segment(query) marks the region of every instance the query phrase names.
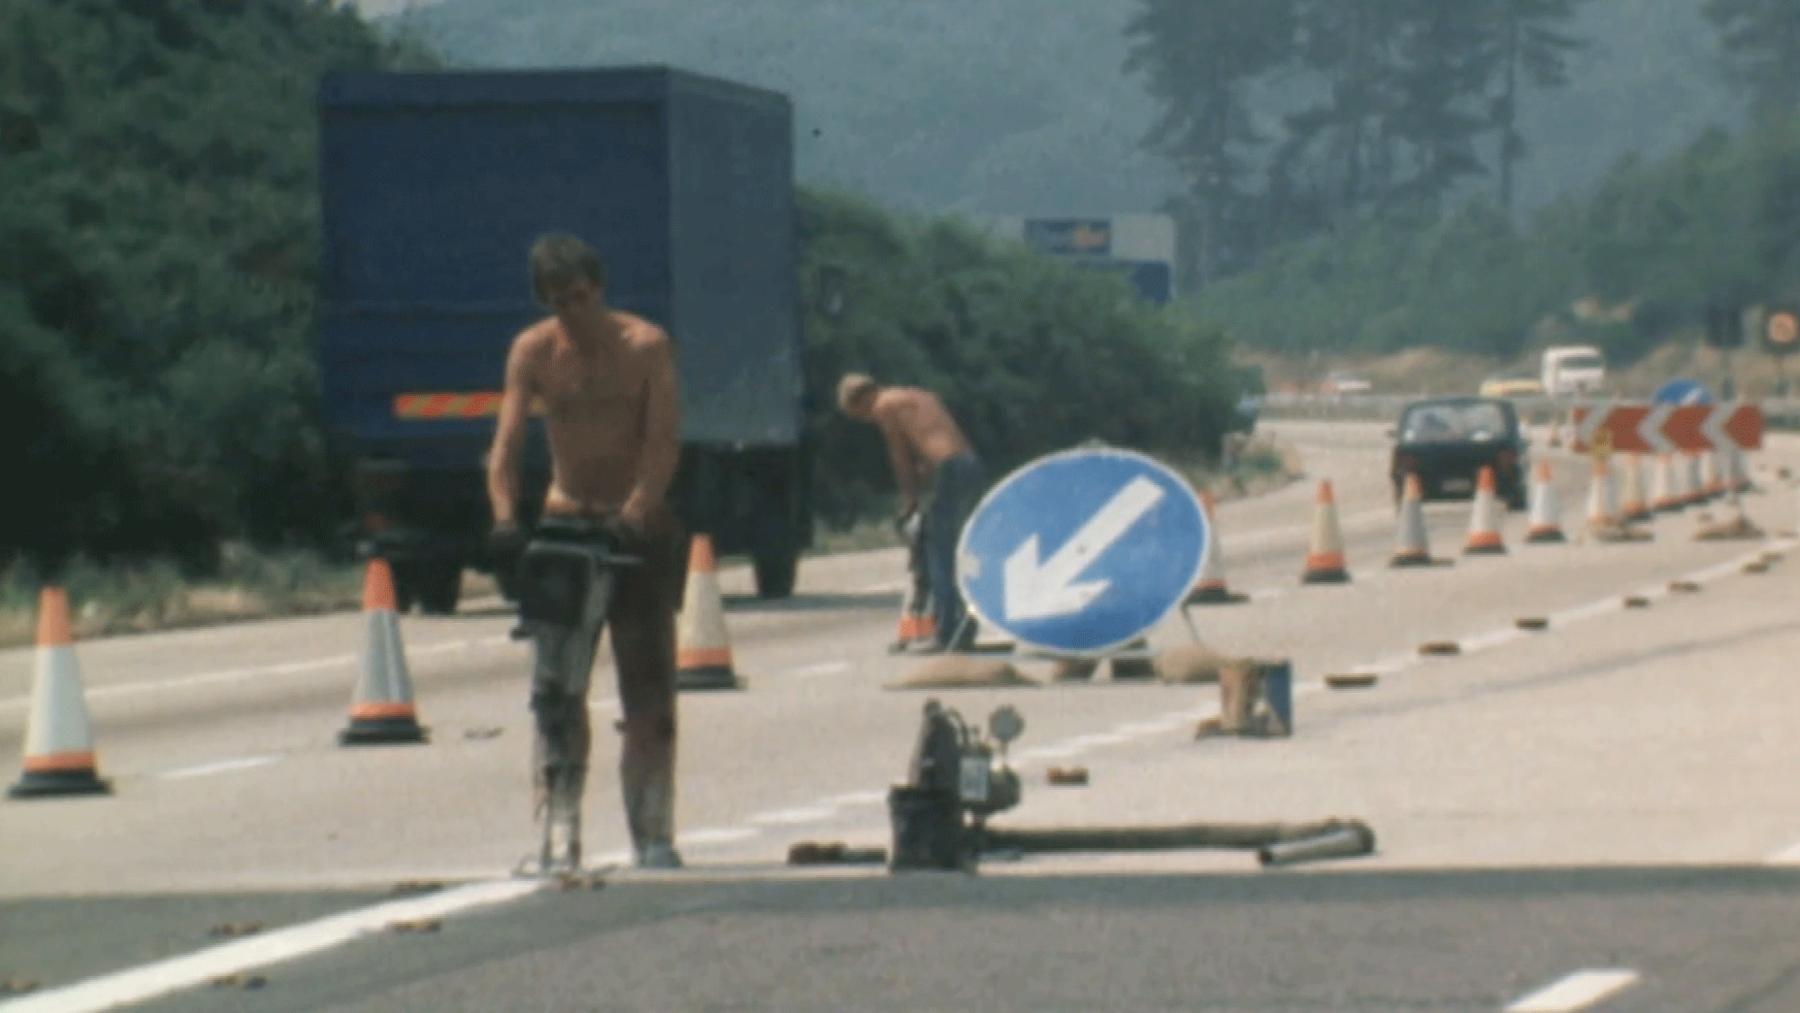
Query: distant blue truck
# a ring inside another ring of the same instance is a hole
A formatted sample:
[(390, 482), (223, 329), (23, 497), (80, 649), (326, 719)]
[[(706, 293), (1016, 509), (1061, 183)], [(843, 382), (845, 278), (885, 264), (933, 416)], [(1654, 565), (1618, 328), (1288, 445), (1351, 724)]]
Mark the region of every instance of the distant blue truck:
[[(484, 474), (508, 345), (514, 334), (546, 312), (531, 299), (525, 253), (542, 232), (571, 232), (596, 245), (609, 263), (609, 303), (663, 325), (675, 340), (682, 391), (682, 457), (671, 497), (690, 531), (710, 533), (718, 553), (750, 555), (761, 596), (788, 596), (812, 529), (804, 430), (791, 103), (776, 93), (657, 66), (576, 71), (328, 74), (318, 90), (323, 248), (318, 354), (328, 433), (352, 459), (360, 535), (392, 560), (401, 605), (453, 612), (464, 568), (492, 569), (481, 548), (490, 521)], [(548, 479), (548, 459), (540, 423), (534, 423), (525, 458), (523, 516), (533, 517)]]

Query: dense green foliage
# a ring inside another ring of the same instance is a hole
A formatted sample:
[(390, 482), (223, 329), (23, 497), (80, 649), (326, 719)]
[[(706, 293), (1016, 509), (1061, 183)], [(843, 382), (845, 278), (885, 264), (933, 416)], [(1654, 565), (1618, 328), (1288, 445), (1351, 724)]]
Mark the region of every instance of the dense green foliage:
[[(194, 569), (215, 569), (221, 540), (317, 541), (350, 519), (340, 475), (320, 431), (313, 347), (318, 249), (315, 82), (326, 69), (428, 64), (426, 53), (386, 41), (346, 9), (303, 0), (0, 0), (0, 280), (0, 423), (19, 436), (10, 525), (0, 535), (0, 557), (173, 552)], [(890, 486), (872, 433), (835, 415), (829, 394), (845, 368), (942, 389), (987, 455), (1001, 465), (1088, 437), (1188, 450), (1215, 447), (1231, 401), (1222, 339), (1140, 306), (1118, 282), (993, 246), (956, 224), (898, 218), (848, 197), (805, 195), (803, 208), (811, 318), (807, 321), (820, 514), (846, 521)], [(821, 277), (843, 279), (844, 311), (828, 317), (813, 288)]]
[(807, 308), (807, 385), (817, 399), (808, 425), (818, 450), (815, 505), (827, 520), (840, 521), (888, 504), (893, 485), (879, 438), (873, 427), (851, 424), (835, 413), (831, 394), (844, 371), (866, 372), (882, 383), (924, 386), (942, 395), (990, 466), (1002, 471), (1040, 454), (1093, 439), (1144, 449), (1211, 453), (1228, 424), (1239, 389), (1222, 332), (1197, 326), (1182, 311), (1161, 311), (1138, 300), (1120, 279), (1035, 256), (1016, 244), (997, 244), (955, 220), (895, 219), (866, 201), (838, 194), (804, 192), (801, 205), (803, 303)]
[[(1489, 203), (1479, 200), (1439, 219), (1376, 219), (1333, 237), (1280, 247), (1255, 271), (1213, 286), (1197, 300), (1201, 316), (1222, 323), (1241, 341), (1284, 351), (1383, 352), (1425, 344), (1506, 357), (1556, 335), (1594, 340), (1627, 362), (1682, 325), (1692, 326), (1712, 299), (1745, 304), (1800, 294), (1800, 117), (1789, 116), (1734, 139), (1713, 131), (1664, 161), (1625, 161), (1589, 198), (1565, 200), (1519, 227)], [(1584, 301), (1615, 313), (1578, 315), (1574, 307)]]
[(225, 0), (0, 0), (0, 249), (0, 404), (6, 430), (22, 442), (22, 468), (12, 473), (12, 523), (0, 537), (0, 552), (35, 551), (56, 558), (76, 545), (90, 552), (169, 548), (204, 563), (223, 534), (273, 539), (317, 532), (335, 489), (313, 418), (312, 291), (317, 256), (313, 95), (316, 76), (326, 68), (392, 65), (405, 55), (348, 12), (304, 2), (247, 3)]

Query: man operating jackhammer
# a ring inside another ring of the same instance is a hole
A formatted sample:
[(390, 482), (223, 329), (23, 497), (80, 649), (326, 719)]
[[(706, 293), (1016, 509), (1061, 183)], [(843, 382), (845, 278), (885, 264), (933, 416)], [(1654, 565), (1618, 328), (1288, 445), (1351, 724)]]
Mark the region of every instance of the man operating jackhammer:
[[(670, 338), (659, 326), (605, 305), (606, 273), (597, 251), (573, 236), (551, 235), (538, 239), (528, 255), (533, 294), (552, 314), (517, 335), (506, 360), (504, 390), (487, 474), (494, 524), (491, 547), (498, 566), (524, 556), (517, 569), (522, 625), (535, 642), (531, 701), (536, 727), (533, 755), (534, 807), (544, 833), (539, 866), (549, 872), (558, 851), (571, 871), (580, 865), (580, 812), (592, 739), (586, 697), (601, 630), (609, 627), (623, 713), (620, 776), (626, 818), (638, 867), (675, 868), (682, 864), (674, 843), (675, 680), (675, 615), (681, 600), (683, 538), (665, 498), (679, 455), (677, 378)], [(531, 406), (541, 405), (550, 449), (551, 477), (538, 530), (527, 541), (518, 524), (519, 460)]]

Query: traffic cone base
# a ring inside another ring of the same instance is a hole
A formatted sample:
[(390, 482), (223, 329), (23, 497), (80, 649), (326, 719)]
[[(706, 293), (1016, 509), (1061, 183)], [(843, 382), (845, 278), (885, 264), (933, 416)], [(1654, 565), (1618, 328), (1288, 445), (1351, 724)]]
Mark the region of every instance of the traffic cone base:
[(723, 612), (723, 601), (717, 579), (717, 568), (710, 535), (699, 533), (692, 536), (688, 571), (681, 612), (677, 616), (676, 686), (678, 690), (727, 690), (741, 688), (742, 684), (734, 669)]
[(1210, 547), (1196, 582), (1184, 599), (1183, 605), (1197, 605), (1239, 604), (1249, 601), (1248, 595), (1234, 593), (1229, 590), (1224, 572), (1222, 544), (1216, 520), (1215, 504), (1211, 493), (1202, 491), (1200, 497), (1210, 536)]
[(1504, 554), (1506, 550), (1499, 527), (1498, 514), (1499, 509), (1494, 475), (1491, 467), (1483, 466), (1478, 474), (1477, 485), (1472, 511), (1470, 529), (1463, 551), (1465, 555), (1489, 555)]
[(1398, 517), (1396, 548), (1388, 564), (1393, 568), (1424, 567), (1435, 565), (1429, 550), (1428, 538), (1423, 516), (1421, 484), (1416, 474), (1409, 472), (1406, 477)]
[(367, 629), (362, 669), (349, 710), (349, 722), (338, 734), (339, 744), (347, 746), (423, 743), (426, 739), (425, 729), (418, 723), (410, 678), (396, 614), (392, 570), (386, 559), (371, 559), (365, 571), (363, 604)]
[(1318, 490), (1312, 538), (1301, 579), (1303, 584), (1338, 584), (1350, 582), (1350, 575), (1345, 566), (1342, 535), (1338, 520), (1333, 489), (1330, 480), (1321, 480)]
[(20, 777), (8, 790), (9, 797), (20, 799), (106, 793), (111, 789), (98, 775), (92, 734), (71, 633), (67, 595), (61, 588), (47, 587), (40, 594), (33, 688)]
[(1548, 461), (1540, 459), (1535, 467), (1530, 492), (1530, 521), (1525, 541), (1530, 544), (1553, 544), (1567, 541), (1560, 524), (1560, 506)]

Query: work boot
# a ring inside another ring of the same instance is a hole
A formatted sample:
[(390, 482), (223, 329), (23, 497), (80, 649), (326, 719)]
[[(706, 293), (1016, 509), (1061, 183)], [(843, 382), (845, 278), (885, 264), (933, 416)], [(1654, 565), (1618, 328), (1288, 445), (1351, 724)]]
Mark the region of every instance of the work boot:
[(665, 842), (654, 842), (636, 850), (635, 863), (639, 869), (681, 869), (684, 864), (680, 854), (672, 844)]

